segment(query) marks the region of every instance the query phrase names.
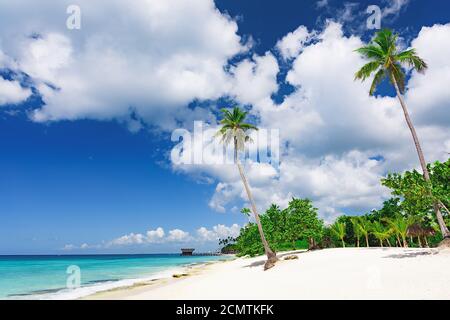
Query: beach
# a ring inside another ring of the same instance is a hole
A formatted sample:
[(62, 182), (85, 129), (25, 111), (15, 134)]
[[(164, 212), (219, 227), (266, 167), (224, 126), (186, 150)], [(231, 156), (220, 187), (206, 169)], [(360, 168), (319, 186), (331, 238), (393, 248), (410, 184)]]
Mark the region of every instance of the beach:
[[(125, 299), (130, 300), (173, 299), (177, 300), (194, 299), (346, 299), (450, 299), (450, 252), (435, 249), (409, 248), (336, 248), (312, 251), (298, 251), (278, 253), (280, 261), (271, 269), (263, 271), (264, 256), (249, 258), (237, 258), (231, 261), (222, 261), (186, 268), (180, 275), (139, 283), (132, 286), (101, 292), (85, 297), (85, 299)], [(283, 260), (287, 257), (295, 255), (297, 259)]]

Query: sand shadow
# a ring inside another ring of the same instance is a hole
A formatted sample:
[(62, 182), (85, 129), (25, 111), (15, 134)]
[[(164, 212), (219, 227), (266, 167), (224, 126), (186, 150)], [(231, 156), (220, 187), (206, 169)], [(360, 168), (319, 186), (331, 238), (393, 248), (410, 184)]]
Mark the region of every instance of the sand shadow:
[[(296, 250), (298, 251), (293, 251), (282, 253), (277, 254), (277, 258), (281, 261), (283, 257), (291, 255), (305, 253), (309, 251), (307, 250)], [(256, 261), (247, 265), (243, 266), (243, 268), (249, 268), (261, 266), (265, 264), (266, 260), (261, 260), (263, 261)]]
[(384, 257), (382, 258), (392, 258), (399, 259), (410, 258), (414, 258), (420, 256), (424, 256), (433, 255), (437, 254), (437, 252), (431, 251), (416, 251), (412, 252), (409, 252), (396, 254), (392, 254)]

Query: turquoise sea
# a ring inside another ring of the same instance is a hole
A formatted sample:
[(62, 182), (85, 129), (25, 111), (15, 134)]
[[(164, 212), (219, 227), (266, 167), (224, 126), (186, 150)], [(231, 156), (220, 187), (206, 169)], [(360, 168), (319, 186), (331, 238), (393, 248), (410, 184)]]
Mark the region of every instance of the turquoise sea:
[[(146, 255), (66, 255), (56, 256), (52, 255), (46, 256), (0, 256), (0, 299), (75, 299), (95, 292), (131, 284), (143, 279), (152, 279), (169, 276), (181, 270), (188, 265), (226, 259), (222, 256), (194, 256), (188, 257), (177, 254), (150, 254)], [(81, 284), (77, 288), (77, 283)]]

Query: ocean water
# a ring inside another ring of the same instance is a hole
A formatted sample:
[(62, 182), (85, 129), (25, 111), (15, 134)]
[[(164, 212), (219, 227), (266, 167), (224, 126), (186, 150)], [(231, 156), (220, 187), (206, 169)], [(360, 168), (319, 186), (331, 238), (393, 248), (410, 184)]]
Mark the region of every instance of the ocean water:
[[(73, 255), (51, 256), (0, 256), (0, 299), (75, 299), (96, 292), (132, 284), (138, 281), (147, 280), (170, 276), (174, 273), (179, 272), (188, 265), (226, 259), (224, 256), (181, 256), (177, 254), (150, 254), (146, 255)], [(76, 278), (80, 280), (80, 286), (75, 288), (69, 288), (78, 282)], [(79, 269), (79, 277), (76, 276)]]

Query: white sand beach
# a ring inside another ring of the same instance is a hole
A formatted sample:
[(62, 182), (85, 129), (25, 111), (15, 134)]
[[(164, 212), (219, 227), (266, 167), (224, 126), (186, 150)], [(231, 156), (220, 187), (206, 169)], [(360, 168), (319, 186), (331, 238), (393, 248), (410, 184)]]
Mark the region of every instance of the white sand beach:
[[(162, 279), (148, 283), (142, 283), (132, 287), (122, 288), (107, 292), (102, 292), (86, 297), (90, 299), (450, 299), (450, 253), (431, 249), (375, 248), (339, 248), (314, 251), (302, 251), (279, 253), (280, 260), (275, 267), (267, 271), (263, 271), (264, 257), (246, 258), (238, 258), (232, 261), (220, 262), (187, 270), (187, 275), (179, 278)], [(287, 256), (294, 254), (299, 258), (294, 260), (282, 260)]]

